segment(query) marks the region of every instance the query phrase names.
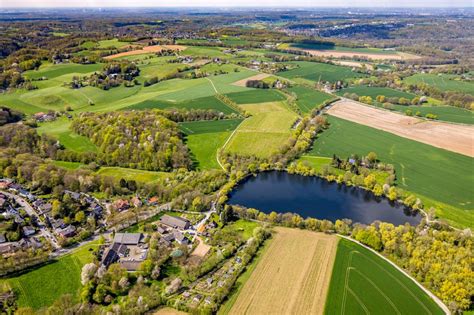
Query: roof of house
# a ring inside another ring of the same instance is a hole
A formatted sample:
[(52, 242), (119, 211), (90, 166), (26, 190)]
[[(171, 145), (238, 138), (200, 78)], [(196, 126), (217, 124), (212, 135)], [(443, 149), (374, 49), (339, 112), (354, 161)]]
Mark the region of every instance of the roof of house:
[(140, 241), (142, 237), (142, 234), (140, 233), (116, 233), (114, 239), (114, 243), (124, 244), (131, 245), (137, 245)]
[(119, 259), (119, 257), (117, 253), (113, 247), (109, 249), (103, 259), (102, 262), (103, 265), (108, 267), (111, 264), (115, 262)]
[(176, 217), (168, 215), (164, 215), (160, 220), (160, 222), (166, 225), (170, 226), (174, 228), (178, 228), (185, 229), (189, 226), (190, 222), (189, 221), (185, 219), (180, 217)]

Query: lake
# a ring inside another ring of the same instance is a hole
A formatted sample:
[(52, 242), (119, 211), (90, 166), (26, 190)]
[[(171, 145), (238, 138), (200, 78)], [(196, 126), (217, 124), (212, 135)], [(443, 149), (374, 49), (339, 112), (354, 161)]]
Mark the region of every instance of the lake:
[(374, 197), (373, 193), (360, 188), (342, 185), (316, 177), (307, 177), (280, 171), (262, 172), (256, 176), (250, 177), (242, 182), (231, 192), (228, 203), (257, 209), (265, 213), (275, 212), (280, 213), (290, 212), (300, 214), (303, 218), (310, 217), (333, 221), (346, 218), (358, 223), (369, 224), (376, 220), (392, 223), (396, 226), (407, 222), (415, 226), (421, 221), (421, 215), (406, 208), (405, 206), (390, 202), (385, 198)]

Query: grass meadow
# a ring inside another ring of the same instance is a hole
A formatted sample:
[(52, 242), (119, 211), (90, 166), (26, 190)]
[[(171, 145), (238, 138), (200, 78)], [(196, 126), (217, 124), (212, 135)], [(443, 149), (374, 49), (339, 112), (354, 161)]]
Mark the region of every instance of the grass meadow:
[(407, 78), (402, 82), (409, 84), (413, 84), (424, 83), (435, 87), (443, 91), (456, 91), (470, 94), (474, 96), (474, 83), (472, 82), (461, 81), (458, 76), (454, 75), (444, 74), (439, 75), (433, 74), (416, 74)]
[(361, 246), (345, 239), (341, 239), (338, 244), (334, 266), (324, 313), (331, 314), (444, 314), (437, 304), (411, 280), (385, 261), (372, 252)]
[(393, 51), (386, 51), (382, 49), (377, 48), (359, 47), (347, 47), (334, 45), (330, 45), (322, 43), (296, 43), (289, 46), (294, 48), (313, 50), (331, 50), (345, 52), (365, 53), (376, 54), (382, 54), (380, 55), (389, 54), (393, 54)]
[(279, 72), (278, 75), (285, 78), (290, 79), (295, 79), (299, 78), (308, 81), (312, 82), (327, 81), (332, 82), (340, 80), (344, 80), (352, 78), (356, 78), (365, 77), (366, 75), (354, 72), (348, 67), (341, 66), (314, 62), (297, 61), (293, 62), (288, 62), (289, 65), (296, 68), (290, 70)]
[(195, 165), (198, 169), (219, 169), (220, 167), (217, 161), (217, 152), (225, 143), (233, 131), (242, 121), (242, 119), (233, 119), (229, 120), (205, 121), (188, 122), (179, 124), (180, 129), (186, 134), (186, 143), (192, 154)]
[(115, 178), (120, 179), (122, 178), (126, 180), (134, 180), (138, 182), (148, 183), (151, 182), (156, 181), (161, 178), (170, 176), (170, 173), (164, 172), (160, 172), (141, 170), (128, 168), (114, 167), (101, 167), (96, 173), (100, 175), (115, 177)]
[(297, 118), (296, 114), (288, 109), (282, 102), (272, 102), (268, 103), (252, 104), (238, 105), (243, 109), (253, 115), (246, 119), (241, 123), (225, 148), (226, 151), (243, 155), (255, 155), (259, 157), (267, 157), (279, 149), (288, 139), (291, 134), (291, 126)]
[(397, 98), (403, 97), (411, 100), (417, 95), (385, 87), (380, 87), (358, 86), (354, 86), (356, 87), (351, 87), (340, 90), (337, 94), (341, 96), (346, 93), (354, 93), (360, 96), (371, 96), (374, 100), (379, 95), (383, 95), (387, 97), (399, 97)]
[(326, 101), (330, 100), (334, 98), (333, 96), (315, 89), (310, 88), (303, 86), (294, 86), (287, 89), (290, 93), (295, 93), (297, 97), (296, 104), (301, 111), (301, 112), (305, 114), (310, 112), (317, 107)]
[(93, 257), (92, 250), (98, 247), (98, 242), (91, 242), (56, 260), (20, 275), (2, 280), (8, 282), (14, 290), (18, 296), (18, 305), (21, 307), (29, 307), (36, 309), (50, 305), (59, 298), (62, 294), (72, 294), (75, 301), (79, 302), (79, 291), (81, 287), (80, 276), (83, 265), (92, 261)]
[(474, 162), (472, 158), (407, 139), (379, 130), (334, 117), (329, 116), (330, 127), (319, 136), (315, 141), (308, 155), (330, 157), (335, 154), (344, 158), (352, 154), (365, 155), (372, 151), (377, 153), (378, 158), (383, 162), (395, 165), (397, 178), (396, 182), (399, 187), (427, 198), (425, 204), (428, 210), (430, 205), (436, 206), (438, 215), (456, 225), (473, 227), (474, 217), (474, 188), (471, 184), (474, 180), (474, 174), (471, 170)]

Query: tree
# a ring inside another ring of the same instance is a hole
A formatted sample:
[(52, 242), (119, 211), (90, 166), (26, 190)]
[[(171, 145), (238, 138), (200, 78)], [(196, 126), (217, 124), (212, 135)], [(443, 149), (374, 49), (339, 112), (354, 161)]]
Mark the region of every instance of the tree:
[(376, 183), (377, 183), (376, 178), (374, 174), (369, 174), (368, 176), (364, 178), (364, 184), (367, 188), (372, 189)]
[(82, 223), (84, 222), (86, 217), (84, 211), (80, 211), (75, 214), (75, 221), (78, 223)]
[(84, 285), (92, 279), (98, 268), (97, 268), (96, 264), (92, 263), (88, 263), (83, 266), (81, 274), (81, 281), (82, 285)]
[(377, 184), (376, 183), (373, 189), (373, 192), (376, 197), (377, 195), (377, 197), (382, 195), (383, 193), (383, 189), (381, 185)]
[(367, 155), (367, 159), (368, 159), (370, 163), (373, 163), (377, 161), (377, 154), (375, 152), (371, 152)]

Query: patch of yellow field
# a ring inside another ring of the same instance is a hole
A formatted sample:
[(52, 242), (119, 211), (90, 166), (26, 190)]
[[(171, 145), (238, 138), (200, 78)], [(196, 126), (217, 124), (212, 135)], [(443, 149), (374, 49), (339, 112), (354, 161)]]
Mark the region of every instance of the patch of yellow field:
[(229, 314), (246, 314), (250, 315), (271, 314), (322, 314), (323, 312), (336, 252), (338, 239), (336, 236), (302, 230), (285, 228), (276, 228), (276, 233), (272, 242), (247, 282), (245, 284), (231, 310)]

